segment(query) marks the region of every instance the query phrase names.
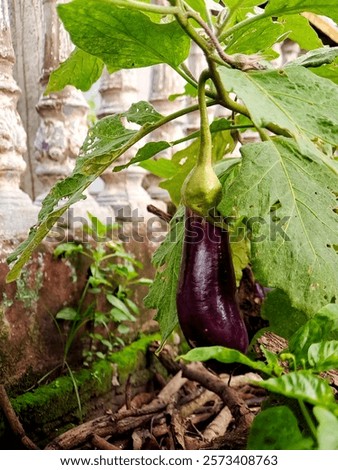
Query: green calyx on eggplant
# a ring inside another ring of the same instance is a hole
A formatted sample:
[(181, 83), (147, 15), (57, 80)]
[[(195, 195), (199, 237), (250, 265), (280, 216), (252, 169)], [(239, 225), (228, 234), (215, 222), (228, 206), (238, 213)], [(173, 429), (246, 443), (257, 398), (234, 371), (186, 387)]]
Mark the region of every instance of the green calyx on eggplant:
[(185, 235), (177, 298), (177, 308), (179, 323), (185, 338), (191, 347), (212, 346), (218, 345), (234, 349), (245, 353), (248, 347), (248, 334), (240, 312), (236, 297), (236, 280), (232, 260), (228, 232), (208, 222), (205, 218), (186, 208), (185, 223)]
[(209, 72), (205, 71), (200, 75), (198, 90), (198, 96), (200, 115), (200, 146), (195, 167), (191, 171), (186, 178), (181, 189), (182, 202), (185, 206), (191, 208), (197, 215), (206, 216), (216, 207), (220, 201), (222, 192), (222, 187), (214, 170), (212, 164), (212, 142), (208, 119), (207, 107), (205, 93), (206, 82), (209, 77)]
[(186, 178), (182, 187), (182, 201), (185, 206), (191, 208), (196, 213), (203, 216), (207, 216), (218, 204), (221, 198), (222, 187), (215, 173), (211, 164), (205, 164), (203, 165), (197, 164), (192, 170)]

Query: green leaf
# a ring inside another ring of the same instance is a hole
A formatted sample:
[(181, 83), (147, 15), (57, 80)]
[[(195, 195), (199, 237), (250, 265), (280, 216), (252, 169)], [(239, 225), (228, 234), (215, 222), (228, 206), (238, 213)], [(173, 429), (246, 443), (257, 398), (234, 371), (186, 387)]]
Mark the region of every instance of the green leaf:
[(260, 348), (264, 355), (266, 359), (267, 364), (271, 371), (273, 371), (274, 375), (278, 375), (277, 376), (281, 375), (284, 371), (283, 367), (280, 364), (280, 359), (278, 355), (270, 351), (262, 345), (260, 345)]
[[(136, 315), (140, 314), (139, 313), (139, 309), (137, 305), (130, 299), (125, 297), (124, 302), (131, 311)], [(150, 282), (152, 282), (151, 280)], [(138, 283), (139, 285), (139, 282)]]
[(291, 337), (289, 343), (289, 351), (296, 356), (297, 361), (307, 361), (308, 357), (308, 351), (312, 344), (324, 341), (330, 338), (331, 334), (338, 330), (338, 304), (329, 304), (320, 309), (317, 313), (294, 333)]
[[(16, 261), (6, 277), (6, 282), (11, 282), (17, 278), (26, 262), (30, 259), (31, 255), (65, 211), (79, 200), (87, 198), (82, 194), (91, 183), (135, 142), (146, 134), (142, 126), (139, 131), (126, 128), (121, 123), (121, 114), (104, 118), (97, 122), (89, 131), (76, 162), (75, 168), (72, 175), (56, 183), (44, 200), (38, 218), (37, 224), (31, 228), (28, 238), (8, 257), (7, 262), (11, 263)], [(142, 101), (137, 108), (143, 122), (147, 121), (145, 111), (146, 107), (150, 113), (149, 120), (153, 122), (159, 118), (150, 106)], [(136, 109), (134, 104), (131, 109), (131, 119), (136, 120)], [(127, 111), (122, 115), (128, 119), (129, 115)], [(60, 201), (63, 202), (60, 208)], [(148, 122), (145, 126), (149, 126)]]
[(238, 70), (221, 67), (219, 69), (223, 84), (227, 90), (235, 92), (248, 108), (252, 120), (258, 128), (273, 124), (289, 132), (302, 146), (305, 135), (309, 140), (317, 138), (335, 147), (338, 139), (338, 114), (331, 111), (338, 108), (338, 98), (337, 87), (329, 81), (321, 78), (312, 73), (304, 67), (288, 67), (283, 70), (269, 70), (261, 72), (244, 73)]
[(83, 251), (83, 245), (72, 242), (65, 242), (67, 243), (62, 243), (60, 244), (55, 248), (53, 253), (55, 257), (57, 257), (61, 255), (68, 257), (75, 253), (82, 253)]
[(334, 398), (333, 391), (329, 385), (325, 380), (314, 375), (309, 371), (301, 370), (283, 375), (277, 378), (270, 378), (264, 381), (253, 382), (256, 386), (261, 387), (273, 393), (279, 394), (287, 397), (305, 401), (306, 402), (315, 405), (333, 407), (335, 402)]
[(128, 321), (130, 320), (130, 315), (128, 315), (124, 312), (117, 308), (114, 308), (110, 310), (110, 315), (109, 315), (112, 320), (117, 322)]
[(120, 334), (125, 334), (129, 333), (130, 329), (127, 325), (121, 324), (119, 325), (118, 325), (117, 329)]
[(177, 317), (176, 298), (177, 289), (181, 263), (184, 230), (183, 211), (181, 207), (170, 222), (170, 230), (165, 239), (153, 255), (153, 264), (158, 269), (153, 283), (150, 287), (149, 294), (144, 298), (144, 303), (147, 308), (153, 308), (158, 310), (155, 319), (159, 322), (162, 338), (162, 346), (176, 327), (178, 321)]
[(332, 340), (330, 341), (322, 341), (319, 343), (315, 343), (311, 344), (308, 350), (308, 361), (311, 367), (318, 371), (326, 371), (331, 369), (338, 368), (338, 340)]
[(291, 410), (286, 406), (276, 406), (260, 412), (253, 421), (248, 439), (247, 450), (296, 450), (311, 449), (313, 442), (310, 438), (304, 438), (299, 429), (297, 419)]
[(68, 307), (66, 307), (62, 309), (56, 314), (55, 318), (59, 320), (63, 320), (74, 321), (76, 318), (78, 314), (76, 310), (74, 308)]
[(207, 6), (205, 0), (186, 0), (186, 2), (189, 6), (200, 14), (203, 20), (207, 22), (208, 20), (208, 13)]
[(294, 60), (286, 64), (286, 68), (291, 66), (292, 67), (296, 65), (307, 67), (319, 67), (325, 64), (329, 64), (335, 61), (338, 56), (338, 47), (331, 47), (325, 46), (327, 47), (322, 47), (318, 49), (312, 50), (305, 54), (298, 57)]
[(263, 303), (261, 313), (262, 318), (269, 320), (269, 328), (277, 334), (282, 336), (286, 339), (289, 339), (295, 332), (299, 328), (307, 321), (308, 317), (307, 313), (292, 306), (288, 295), (280, 289), (273, 289), (267, 296)]
[(327, 0), (323, 1), (311, 0), (270, 0), (265, 9), (265, 15), (275, 16), (288, 15), (303, 12), (311, 12), (330, 17), (338, 23), (338, 16), (337, 5), (336, 0)]
[(156, 24), (146, 15), (138, 11), (117, 6), (109, 0), (74, 0), (72, 3), (58, 5), (58, 13), (71, 37), (73, 43), (86, 52), (101, 59), (108, 67), (111, 72), (117, 70), (150, 66), (161, 63), (166, 63), (174, 67), (178, 66), (188, 57), (190, 46), (190, 40), (183, 30), (176, 21), (170, 23)]
[(271, 376), (271, 368), (264, 363), (260, 361), (253, 361), (243, 354), (236, 350), (220, 346), (213, 346), (211, 347), (199, 347), (192, 349), (185, 354), (181, 356), (181, 359), (192, 362), (193, 361), (198, 361), (205, 362), (211, 359), (214, 359), (222, 363), (232, 364), (233, 363), (239, 363), (247, 366), (251, 368), (267, 374)]
[(310, 71), (323, 78), (329, 79), (330, 80), (337, 85), (338, 83), (338, 59), (336, 59), (333, 63), (319, 67), (313, 68), (309, 68)]
[(263, 285), (278, 288), (284, 291), (290, 299), (292, 306), (312, 316), (320, 308), (338, 297), (338, 283), (337, 254), (334, 247), (338, 242), (338, 216), (334, 211), (336, 204), (335, 192), (338, 185), (338, 177), (318, 158), (317, 153), (308, 152), (304, 155), (292, 139), (279, 137), (270, 141), (245, 145), (241, 148), (242, 160), (238, 175), (224, 190), (223, 197), (218, 209), (225, 216), (235, 215), (239, 219), (243, 218), (248, 228), (251, 245), (251, 261), (256, 278)]
[(125, 314), (126, 317), (131, 321), (135, 321), (135, 317), (131, 314), (128, 308), (120, 299), (113, 295), (112, 294), (108, 294), (106, 297), (110, 304), (114, 306), (114, 307), (118, 309)]
[(338, 418), (332, 413), (328, 410), (319, 406), (313, 407), (313, 412), (319, 424), (317, 429), (318, 450), (338, 450)]
[(226, 51), (229, 54), (241, 53), (244, 54), (253, 54), (259, 52), (263, 52), (267, 50), (277, 42), (279, 42), (284, 34), (284, 28), (282, 24), (273, 21), (269, 18), (265, 18), (267, 19), (244, 26), (232, 34), (230, 40), (227, 42)]
[(283, 24), (285, 33), (288, 33), (288, 38), (293, 41), (298, 43), (302, 49), (309, 50), (318, 48), (323, 46), (322, 42), (319, 38), (315, 30), (311, 26), (308, 19), (298, 14), (294, 15), (290, 15), (283, 17), (283, 16), (278, 18), (278, 21)]
[(164, 158), (160, 158), (156, 160), (149, 160), (142, 162), (141, 167), (147, 170), (158, 177), (167, 179), (173, 177), (177, 172), (177, 165), (171, 160)]
[[(142, 162), (143, 163), (148, 164), (148, 162), (144, 162), (160, 152), (169, 148), (171, 144), (165, 141), (159, 141), (157, 142), (147, 142), (144, 146), (139, 149), (134, 157), (130, 161), (123, 165), (115, 166), (113, 172), (117, 172), (129, 167), (130, 165)], [(142, 167), (147, 168), (142, 165)]]
[(45, 94), (62, 90), (66, 85), (71, 85), (83, 91), (89, 90), (94, 83), (99, 79), (102, 73), (104, 65), (102, 60), (85, 52), (80, 49), (76, 48), (66, 60), (55, 70), (51, 73), (45, 92)]
[(129, 122), (132, 122), (141, 126), (151, 125), (159, 121), (163, 116), (155, 110), (155, 109), (151, 104), (146, 101), (140, 101), (140, 102), (132, 104), (128, 111), (121, 115), (127, 118)]

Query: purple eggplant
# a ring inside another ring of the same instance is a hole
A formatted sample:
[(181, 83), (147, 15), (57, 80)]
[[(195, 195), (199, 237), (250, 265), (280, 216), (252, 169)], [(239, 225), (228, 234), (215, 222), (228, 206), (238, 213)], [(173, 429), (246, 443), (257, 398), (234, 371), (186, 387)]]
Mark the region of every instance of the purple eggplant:
[(186, 339), (191, 347), (219, 345), (235, 349), (245, 353), (248, 346), (248, 335), (236, 298), (236, 282), (230, 249), (229, 236), (228, 232), (206, 221), (207, 220), (186, 208), (185, 235), (177, 299), (177, 307), (179, 323)]

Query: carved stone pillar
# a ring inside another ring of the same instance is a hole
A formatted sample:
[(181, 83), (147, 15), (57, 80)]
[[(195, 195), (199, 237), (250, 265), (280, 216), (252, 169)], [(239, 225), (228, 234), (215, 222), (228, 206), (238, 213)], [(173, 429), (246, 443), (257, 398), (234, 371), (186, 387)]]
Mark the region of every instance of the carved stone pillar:
[[(41, 96), (36, 108), (40, 118), (40, 122), (35, 141), (35, 156), (38, 163), (36, 170), (44, 191), (36, 198), (35, 204), (41, 205), (42, 201), (50, 189), (57, 181), (70, 175), (75, 165), (75, 161), (88, 130), (87, 115), (89, 107), (81, 92), (72, 86), (67, 86), (62, 91)], [(68, 57), (73, 47), (67, 34), (58, 18), (56, 8), (56, 3), (63, 3), (65, 0), (44, 0), (45, 38), (43, 68), (41, 82), (46, 87), (50, 73), (64, 60)], [(76, 203), (73, 207), (72, 213), (77, 217), (87, 218), (87, 211), (102, 219), (106, 218), (107, 212), (101, 209), (93, 197), (86, 191), (87, 199)], [(68, 218), (68, 223), (72, 228), (72, 221)]]
[(16, 239), (26, 236), (29, 228), (37, 219), (37, 210), (33, 205), (28, 195), (20, 189), (20, 179), (26, 168), (26, 164), (23, 158), (26, 148), (26, 134), (17, 110), (17, 102), (21, 91), (13, 78), (14, 52), (12, 45), (7, 0), (0, 0), (0, 240)]
[[(101, 205), (111, 207), (118, 219), (126, 219), (139, 217), (148, 218), (148, 213), (145, 207), (151, 203), (151, 198), (141, 185), (145, 172), (143, 169), (137, 166), (132, 166), (125, 170), (115, 173), (112, 171), (114, 164), (101, 175), (104, 182), (104, 189), (99, 193), (97, 198)], [(99, 118), (126, 111), (134, 102), (138, 101), (140, 77), (140, 71), (131, 69), (129, 70), (122, 70), (110, 75), (107, 71), (103, 73), (100, 86), (101, 104), (97, 114)], [(121, 165), (131, 159), (137, 150), (134, 146), (124, 155), (118, 160), (117, 165)]]
[[(174, 101), (169, 101), (168, 97), (183, 91), (184, 84), (176, 72), (171, 69), (167, 64), (160, 64), (152, 67), (151, 82), (151, 88), (149, 101), (160, 114), (167, 115), (173, 113), (183, 105), (183, 99), (179, 98)], [(151, 139), (155, 141), (173, 141), (182, 137), (182, 133), (185, 123), (183, 119), (178, 119), (168, 123), (156, 130), (151, 135)], [(170, 199), (168, 192), (158, 186), (161, 179), (149, 173), (145, 180), (144, 184), (152, 199), (169, 203)], [(170, 158), (173, 152), (172, 149), (166, 149), (154, 158)]]
[[(120, 113), (127, 110), (132, 102), (137, 100), (137, 70), (123, 70), (110, 75), (108, 71), (105, 69), (102, 76), (99, 91), (101, 95), (101, 103), (97, 113), (98, 118), (100, 119), (109, 115)], [(101, 176), (104, 183), (104, 189), (98, 194), (97, 199), (101, 205), (108, 207), (122, 218), (124, 214), (130, 213), (130, 205), (128, 200), (127, 187), (127, 171), (122, 171), (115, 174), (112, 170), (114, 165), (104, 172)], [(119, 165), (126, 161), (126, 156), (122, 156), (119, 160)]]
[(296, 43), (288, 39), (284, 40), (281, 46), (282, 65), (283, 65), (287, 62), (294, 60), (299, 56), (301, 51), (300, 46)]
[(18, 84), (22, 91), (18, 104), (18, 111), (22, 119), (27, 135), (27, 151), (24, 156), (27, 166), (27, 170), (24, 174), (22, 180), (22, 187), (30, 196), (33, 200), (41, 191), (40, 183), (35, 171), (36, 163), (34, 155), (34, 142), (39, 123), (36, 107), (42, 91), (42, 87), (39, 81), (41, 75), (43, 56), (43, 45), (44, 41), (43, 28), (43, 9), (42, 0), (10, 0), (9, 4), (12, 38), (15, 54), (16, 62), (14, 66), (14, 76)]

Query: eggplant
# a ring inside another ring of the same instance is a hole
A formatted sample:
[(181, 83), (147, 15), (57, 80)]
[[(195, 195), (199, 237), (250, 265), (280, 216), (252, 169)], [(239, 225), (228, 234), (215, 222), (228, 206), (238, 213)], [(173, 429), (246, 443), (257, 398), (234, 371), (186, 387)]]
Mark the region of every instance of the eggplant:
[(178, 290), (176, 299), (179, 324), (186, 339), (191, 347), (210, 346), (217, 345), (235, 349), (245, 353), (248, 347), (248, 335), (236, 298), (236, 282), (230, 248), (229, 235), (227, 231), (215, 226), (204, 218), (186, 208), (185, 221), (185, 234)]

